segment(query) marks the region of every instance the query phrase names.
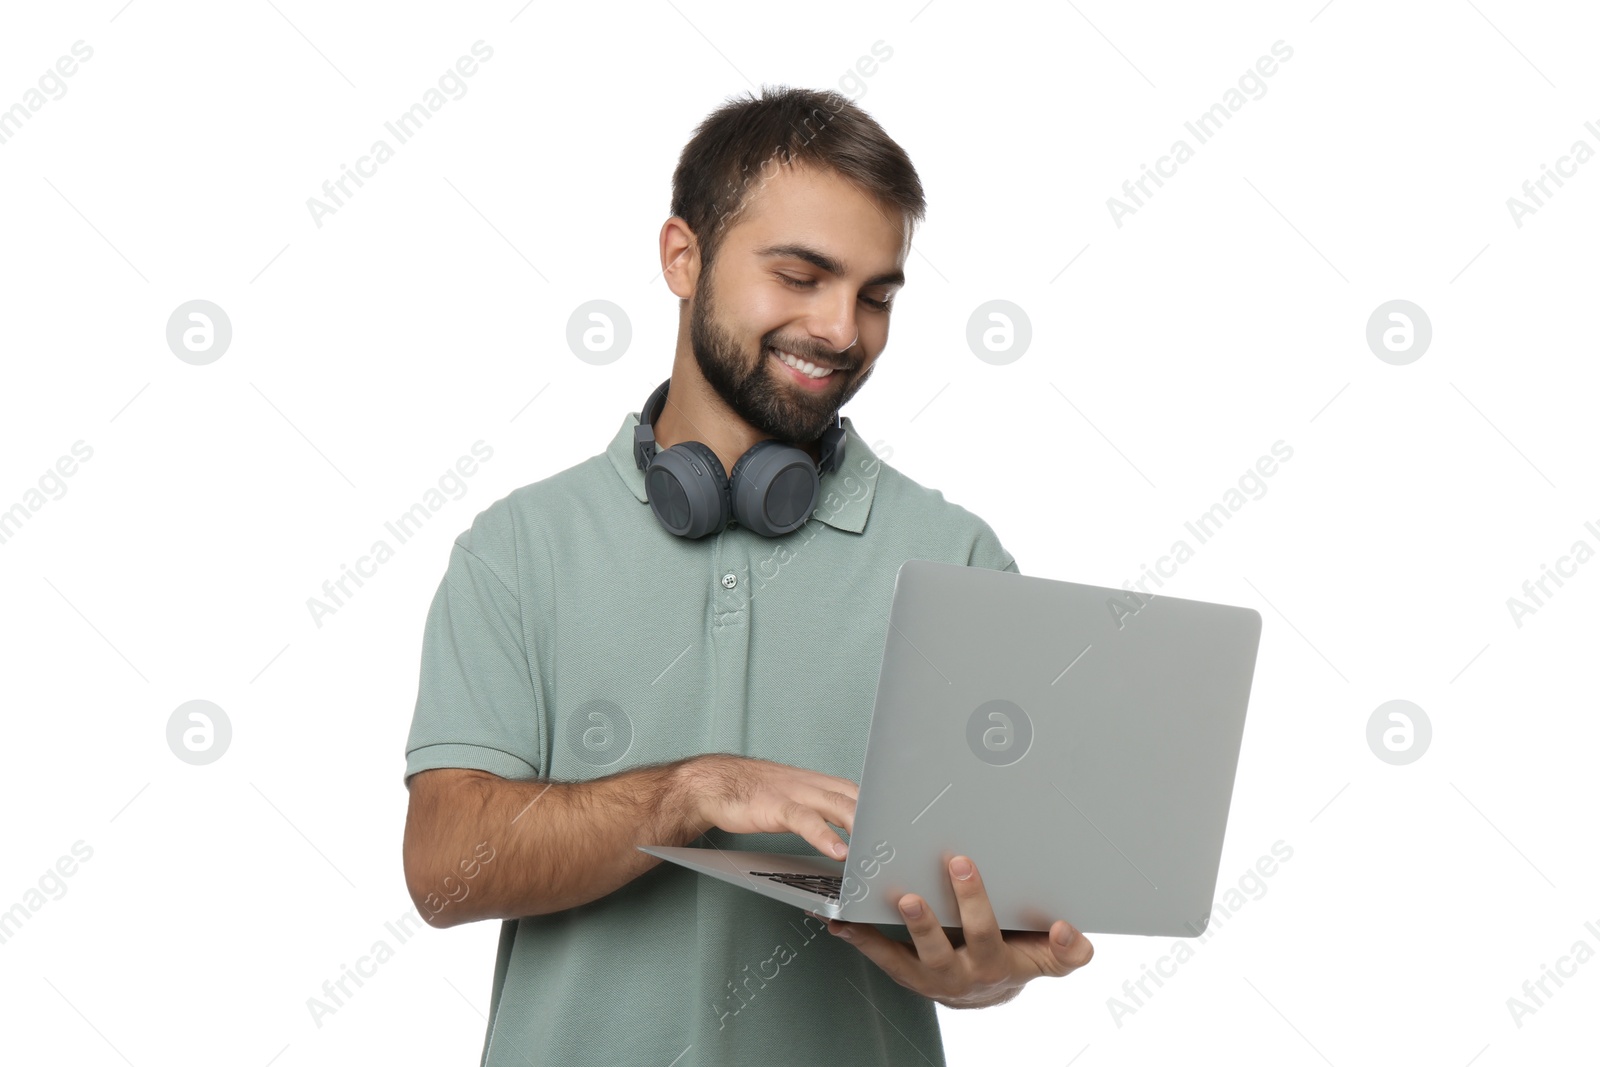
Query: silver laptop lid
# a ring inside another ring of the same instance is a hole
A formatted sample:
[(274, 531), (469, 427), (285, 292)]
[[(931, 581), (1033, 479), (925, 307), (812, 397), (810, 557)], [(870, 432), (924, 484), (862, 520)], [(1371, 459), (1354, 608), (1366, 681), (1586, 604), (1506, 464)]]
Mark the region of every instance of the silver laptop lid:
[(1044, 929), (1063, 917), (1083, 931), (1198, 936), (1209, 920), (1261, 627), (1261, 615), (1250, 609), (923, 560), (909, 560), (898, 572), (848, 860), (860, 901), (846, 899), (843, 918), (897, 923), (892, 903), (909, 890), (929, 900), (942, 925), (960, 926), (959, 911), (940, 857), (968, 854), (979, 867), (1002, 929)]

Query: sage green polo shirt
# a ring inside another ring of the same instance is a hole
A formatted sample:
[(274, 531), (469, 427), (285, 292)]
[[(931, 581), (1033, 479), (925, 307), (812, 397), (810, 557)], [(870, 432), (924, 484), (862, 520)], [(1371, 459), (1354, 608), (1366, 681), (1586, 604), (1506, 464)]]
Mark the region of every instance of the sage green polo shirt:
[[(476, 768), (510, 779), (591, 780), (639, 765), (716, 752), (750, 755), (859, 781), (897, 568), (911, 557), (1014, 571), (1017, 566), (985, 521), (882, 461), (844, 417), (847, 439), (841, 466), (821, 477), (818, 508), (799, 530), (770, 540), (737, 525), (697, 541), (674, 537), (656, 522), (631, 451), (638, 412), (628, 413), (605, 451), (497, 500), (457, 540), (425, 622), (419, 693), (407, 745), (406, 777), (432, 767)], [(502, 923), (483, 1065), (707, 1067), (711, 1065), (943, 1065), (944, 1057), (934, 1002), (906, 989), (800, 909), (665, 862), (603, 898), (561, 912)], [(712, 832), (698, 846), (818, 854), (794, 835)], [(516, 829), (485, 830), (490, 845)], [(879, 928), (904, 940), (905, 927)]]

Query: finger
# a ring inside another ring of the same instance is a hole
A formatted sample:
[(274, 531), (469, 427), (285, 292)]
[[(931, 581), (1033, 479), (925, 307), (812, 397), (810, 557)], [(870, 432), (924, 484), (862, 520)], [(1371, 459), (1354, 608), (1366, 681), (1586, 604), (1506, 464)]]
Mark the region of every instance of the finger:
[(833, 791), (843, 794), (853, 801), (859, 796), (859, 785), (851, 779), (815, 772), (807, 772), (808, 783), (824, 791)]
[(844, 841), (827, 823), (817, 811), (799, 802), (789, 802), (780, 813), (783, 825), (806, 840), (823, 855), (838, 860), (844, 859), (848, 850)]
[[(1058, 921), (1047, 931), (1012, 932), (1005, 934), (1005, 942), (1014, 955), (1021, 955), (1031, 966), (1034, 973), (1022, 976), (1030, 980), (1036, 976), (1062, 977), (1085, 965), (1093, 956), (1093, 946), (1073, 927), (1064, 921)], [(1064, 943), (1061, 938), (1064, 933), (1068, 937)]]
[(957, 962), (955, 950), (931, 906), (919, 895), (907, 892), (898, 899), (897, 906), (915, 946), (917, 958), (923, 967), (940, 974), (948, 972)]
[(1060, 920), (1052, 926), (1049, 939), (1049, 947), (1053, 961), (1061, 968), (1058, 975), (1065, 975), (1089, 963), (1093, 959), (1094, 949), (1092, 943), (1070, 923)]
[(815, 805), (827, 821), (844, 828), (847, 833), (852, 833), (857, 803), (855, 796), (831, 789), (818, 788), (815, 793)]
[(901, 985), (921, 992), (922, 969), (916, 953), (909, 945), (887, 937), (870, 924), (845, 922), (838, 920), (825, 920), (830, 934), (854, 947)]
[(1003, 967), (1005, 952), (1005, 944), (980, 874), (969, 857), (957, 855), (948, 863), (948, 870), (958, 903), (966, 950), (974, 967)]

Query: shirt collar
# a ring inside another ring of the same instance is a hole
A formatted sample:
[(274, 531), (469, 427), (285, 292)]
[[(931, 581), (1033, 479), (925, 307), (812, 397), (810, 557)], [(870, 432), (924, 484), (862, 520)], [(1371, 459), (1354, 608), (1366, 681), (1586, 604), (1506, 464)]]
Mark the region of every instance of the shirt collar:
[[(841, 416), (841, 423), (846, 432), (841, 463), (834, 472), (821, 472), (817, 505), (812, 516), (837, 529), (857, 533), (864, 529), (875, 492), (877, 478), (883, 466), (871, 449), (857, 433), (849, 416)], [(633, 456), (633, 428), (641, 422), (639, 412), (628, 412), (606, 451), (617, 473), (640, 503), (648, 503), (644, 472), (638, 469)]]

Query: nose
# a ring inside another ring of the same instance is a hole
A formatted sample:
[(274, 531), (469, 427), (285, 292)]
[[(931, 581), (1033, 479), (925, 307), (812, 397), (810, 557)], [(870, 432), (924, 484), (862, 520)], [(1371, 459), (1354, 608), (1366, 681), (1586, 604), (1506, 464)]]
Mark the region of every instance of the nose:
[(831, 353), (842, 354), (854, 346), (859, 337), (859, 330), (854, 321), (855, 317), (854, 303), (852, 298), (848, 303), (844, 304), (828, 321), (815, 323), (812, 333), (813, 338), (820, 344), (826, 346)]

